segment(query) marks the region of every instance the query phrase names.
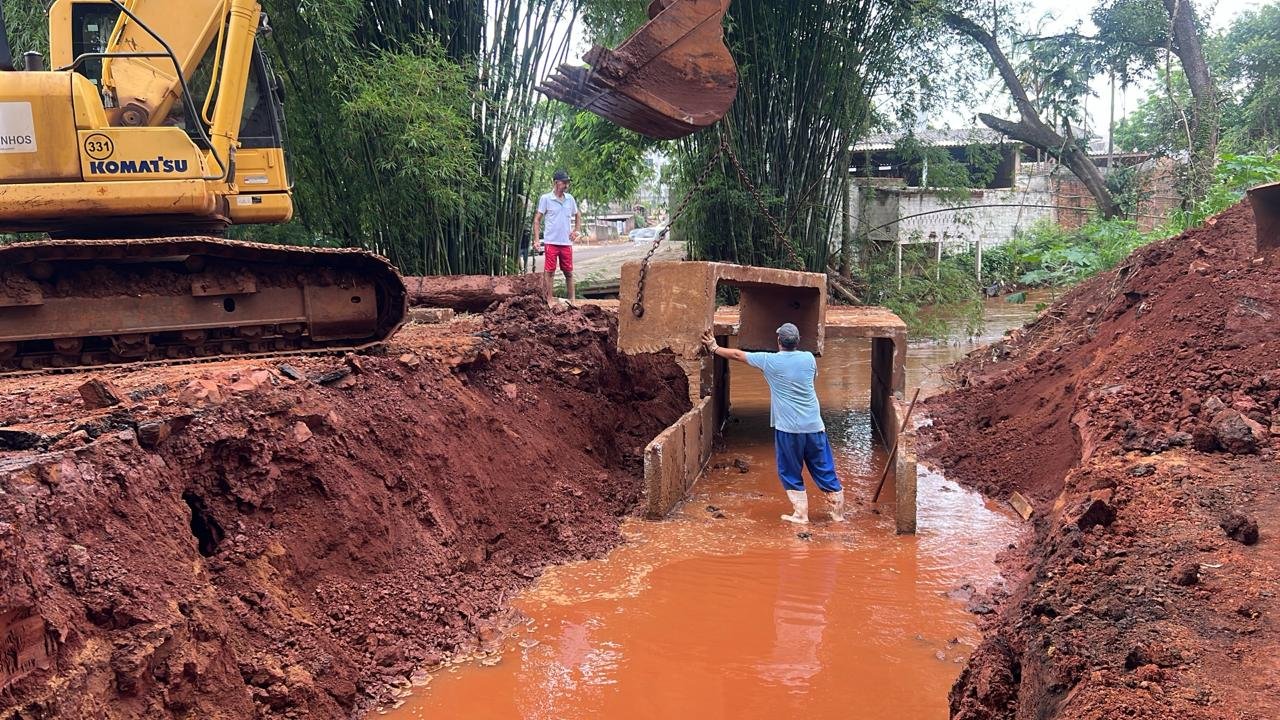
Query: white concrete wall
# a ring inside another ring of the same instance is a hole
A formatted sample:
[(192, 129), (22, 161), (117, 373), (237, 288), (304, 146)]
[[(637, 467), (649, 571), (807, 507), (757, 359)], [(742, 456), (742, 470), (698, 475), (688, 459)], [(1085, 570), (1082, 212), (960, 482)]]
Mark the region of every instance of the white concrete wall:
[[(883, 180), (878, 180), (873, 191), (852, 182), (852, 207), (854, 211), (854, 227), (864, 232), (893, 218), (906, 218), (896, 225), (873, 234), (881, 242), (932, 243), (942, 240), (948, 248), (962, 249), (971, 246), (980, 238), (984, 248), (999, 246), (1011, 240), (1017, 231), (1027, 228), (1041, 218), (1056, 220), (1057, 214), (1054, 209), (1039, 207), (1014, 207), (956, 208), (957, 203), (944, 201), (936, 190), (919, 188), (883, 187)], [(1013, 189), (971, 190), (970, 197), (958, 205), (1053, 205), (1049, 175), (1032, 166), (1020, 174)], [(910, 217), (930, 211), (944, 211), (916, 217)]]

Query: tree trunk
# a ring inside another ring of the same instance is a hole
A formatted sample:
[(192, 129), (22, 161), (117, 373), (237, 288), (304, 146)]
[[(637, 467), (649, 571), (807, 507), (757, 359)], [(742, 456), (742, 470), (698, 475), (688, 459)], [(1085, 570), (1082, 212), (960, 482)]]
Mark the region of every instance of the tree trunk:
[(459, 311), (479, 312), (496, 302), (519, 296), (541, 296), (544, 292), (542, 273), (504, 276), (433, 276), (404, 278), (409, 298), (409, 304), (414, 307), (431, 307), (452, 308)]
[(1212, 174), (1220, 132), (1219, 119), (1218, 92), (1205, 57), (1198, 26), (1196, 12), (1190, 0), (1163, 0), (1171, 24), (1172, 49), (1182, 65), (1193, 99), (1193, 105), (1188, 129), (1189, 151), (1194, 162), (1189, 189), (1194, 198), (1202, 197)]
[(1121, 215), (1121, 209), (1107, 188), (1102, 174), (1087, 153), (1078, 145), (1068, 127), (1063, 135), (1044, 122), (1029, 97), (1021, 80), (993, 36), (970, 19), (954, 13), (943, 11), (942, 21), (954, 31), (966, 36), (979, 44), (991, 58), (1012, 97), (1021, 117), (1020, 121), (1016, 122), (984, 114), (979, 115), (980, 120), (990, 128), (1012, 139), (1027, 143), (1060, 160), (1085, 186), (1094, 199), (1102, 218), (1113, 218)]

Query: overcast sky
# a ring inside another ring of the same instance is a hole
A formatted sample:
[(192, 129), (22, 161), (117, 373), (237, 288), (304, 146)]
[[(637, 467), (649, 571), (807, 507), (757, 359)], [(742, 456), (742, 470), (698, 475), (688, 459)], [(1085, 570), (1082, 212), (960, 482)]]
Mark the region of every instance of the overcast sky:
[[(1090, 18), (1094, 3), (1085, 1), (1069, 3), (1033, 0), (1032, 6), (1040, 13), (1053, 16), (1054, 20), (1047, 25), (1046, 31), (1061, 31), (1080, 21), (1086, 34), (1095, 30)], [(1226, 28), (1237, 15), (1244, 11), (1272, 4), (1278, 0), (1218, 0), (1214, 2), (1197, 1), (1195, 5), (1202, 18), (1207, 18), (1212, 29), (1219, 30)], [(1106, 77), (1098, 77), (1092, 84), (1096, 96), (1085, 99), (1085, 109), (1090, 117), (1092, 128), (1097, 135), (1105, 136), (1107, 131), (1110, 97), (1110, 84)], [(1132, 111), (1147, 94), (1154, 79), (1125, 89), (1117, 86), (1115, 98), (1116, 105), (1115, 113), (1117, 121)], [(974, 108), (973, 112), (983, 111), (987, 108)]]

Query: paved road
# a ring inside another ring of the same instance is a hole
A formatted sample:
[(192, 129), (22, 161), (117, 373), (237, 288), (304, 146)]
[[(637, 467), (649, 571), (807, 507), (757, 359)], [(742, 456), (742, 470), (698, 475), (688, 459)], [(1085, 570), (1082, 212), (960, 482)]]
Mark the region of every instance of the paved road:
[[(622, 264), (632, 260), (642, 260), (651, 246), (651, 240), (639, 243), (627, 243), (589, 246), (585, 245), (576, 246), (574, 252), (575, 278), (578, 285), (593, 285), (606, 284), (619, 280)], [(679, 260), (685, 257), (685, 243), (668, 239), (663, 242), (655, 256), (654, 260)], [(539, 255), (536, 259), (536, 269), (541, 270), (543, 258)], [(558, 272), (557, 281), (562, 277)]]

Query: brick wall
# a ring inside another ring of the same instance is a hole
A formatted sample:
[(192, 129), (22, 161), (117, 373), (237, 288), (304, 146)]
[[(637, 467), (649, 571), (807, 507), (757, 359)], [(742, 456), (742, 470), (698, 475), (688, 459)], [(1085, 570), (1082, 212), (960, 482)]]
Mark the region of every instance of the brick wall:
[[(1179, 206), (1180, 200), (1175, 189), (1175, 163), (1167, 158), (1159, 158), (1148, 162), (1139, 172), (1140, 202), (1136, 210), (1139, 229), (1149, 231), (1164, 223), (1170, 212)], [(1058, 210), (1058, 222), (1063, 228), (1074, 229), (1080, 227), (1093, 216), (1096, 202), (1083, 183), (1063, 168), (1053, 174), (1054, 204), (1082, 210)]]

